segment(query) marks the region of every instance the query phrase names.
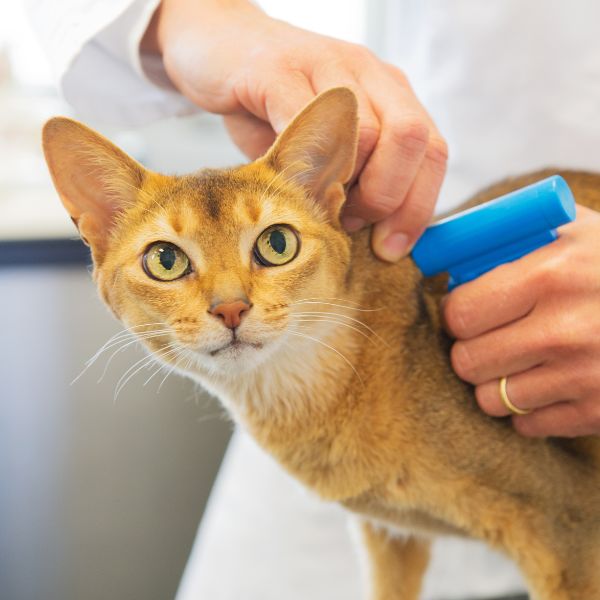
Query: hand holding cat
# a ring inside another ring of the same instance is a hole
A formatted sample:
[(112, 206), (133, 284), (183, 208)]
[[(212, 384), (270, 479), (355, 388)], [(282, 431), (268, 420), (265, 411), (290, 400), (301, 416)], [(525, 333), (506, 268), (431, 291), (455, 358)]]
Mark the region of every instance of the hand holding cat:
[(348, 230), (356, 230), (368, 223), (375, 223), (372, 239), (374, 251), (381, 258), (393, 261), (407, 253), (429, 222), (445, 172), (447, 156), (446, 144), (400, 70), (379, 60), (364, 47), (325, 37), (270, 18), (246, 0), (202, 0), (163, 0), (142, 42), (142, 50), (160, 52), (167, 73), (178, 90), (204, 110), (224, 115), (226, 124), (235, 143), (252, 159), (262, 155), (295, 114), (319, 92), (342, 85), (351, 88), (358, 97), (360, 132), (357, 163), (342, 222)]
[(572, 436), (600, 434), (600, 214), (578, 205), (576, 221), (560, 229), (559, 240), (512, 263), (505, 264), (454, 290), (444, 301), (443, 312), (447, 328), (457, 340), (451, 351), (452, 366), (460, 377), (476, 386), (476, 398), (482, 410), (493, 416), (507, 416), (509, 412), (501, 401), (498, 380), (508, 375), (507, 393), (514, 405), (523, 409), (532, 409), (531, 414), (512, 416), (515, 428), (525, 436)]

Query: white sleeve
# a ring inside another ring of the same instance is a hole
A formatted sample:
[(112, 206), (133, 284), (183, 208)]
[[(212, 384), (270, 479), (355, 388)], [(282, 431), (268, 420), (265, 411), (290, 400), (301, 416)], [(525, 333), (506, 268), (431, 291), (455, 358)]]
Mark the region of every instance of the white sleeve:
[(77, 111), (81, 118), (128, 126), (135, 126), (166, 117), (193, 113), (200, 110), (174, 89), (162, 67), (160, 60), (140, 56), (140, 41), (160, 0), (62, 0), (58, 2), (51, 0), (28, 0), (28, 12), (52, 65), (55, 77), (65, 98)]

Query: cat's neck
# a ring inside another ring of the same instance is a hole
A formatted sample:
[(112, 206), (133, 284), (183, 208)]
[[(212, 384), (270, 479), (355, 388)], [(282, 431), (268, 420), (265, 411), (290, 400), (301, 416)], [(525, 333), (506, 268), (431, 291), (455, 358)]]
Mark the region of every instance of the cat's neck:
[[(384, 355), (399, 369), (404, 358), (400, 351), (403, 336), (423, 311), (423, 296), (420, 276), (409, 258), (394, 266), (375, 260), (370, 250), (367, 232), (354, 237), (351, 266), (335, 304), (343, 307), (344, 318), (317, 323), (302, 336), (295, 336), (277, 352), (277, 356), (254, 370), (231, 377), (213, 376), (208, 386), (218, 395), (238, 421), (291, 472), (326, 497), (347, 497), (359, 493), (370, 479), (370, 468), (357, 466), (349, 456), (366, 456), (373, 452), (360, 447), (374, 445), (363, 433), (379, 427), (381, 412), (395, 410), (385, 404), (391, 402), (387, 395), (374, 392), (379, 376), (375, 374)], [(363, 478), (359, 474), (360, 467), (365, 469)]]

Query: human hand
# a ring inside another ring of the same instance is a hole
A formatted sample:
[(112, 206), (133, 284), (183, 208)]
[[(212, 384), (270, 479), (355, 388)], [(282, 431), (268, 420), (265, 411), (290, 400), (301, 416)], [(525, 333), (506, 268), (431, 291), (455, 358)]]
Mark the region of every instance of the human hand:
[(377, 59), (366, 48), (305, 31), (269, 17), (245, 0), (163, 0), (144, 38), (142, 49), (160, 51), (167, 74), (180, 92), (206, 111), (222, 114), (234, 142), (252, 159), (262, 155), (295, 114), (319, 93), (335, 86), (348, 86), (358, 97), (360, 134), (357, 164), (342, 219), (343, 225), (351, 232), (376, 221), (372, 236), (373, 251), (382, 259), (394, 261), (407, 254), (430, 220), (446, 168), (447, 150), (445, 142), (415, 95), (402, 71)]
[(512, 263), (502, 265), (471, 282), (461, 285), (449, 294), (443, 304), (443, 315), (448, 331), (457, 338), (451, 352), (452, 367), (461, 378), (475, 385), (476, 399), (484, 412), (499, 417), (511, 414), (499, 397), (499, 379), (508, 375), (507, 394), (514, 405), (521, 409), (533, 411), (526, 415), (512, 417), (515, 428), (524, 436), (574, 436), (600, 434), (600, 214), (578, 205), (576, 221), (559, 229), (558, 240)]

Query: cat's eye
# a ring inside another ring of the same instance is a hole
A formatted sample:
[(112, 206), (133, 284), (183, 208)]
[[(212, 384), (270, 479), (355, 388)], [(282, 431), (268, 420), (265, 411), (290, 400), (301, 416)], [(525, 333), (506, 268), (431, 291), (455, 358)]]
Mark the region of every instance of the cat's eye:
[(299, 239), (296, 233), (290, 226), (279, 224), (270, 227), (261, 233), (255, 243), (254, 252), (255, 259), (264, 266), (279, 266), (288, 263), (296, 257), (300, 246)]
[(151, 245), (146, 251), (143, 257), (143, 266), (146, 273), (153, 278), (162, 281), (173, 281), (189, 273), (191, 269), (190, 261), (186, 254), (179, 248), (175, 245), (167, 242), (158, 242)]

